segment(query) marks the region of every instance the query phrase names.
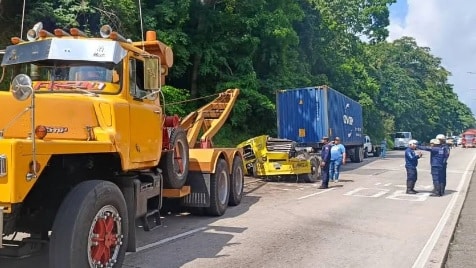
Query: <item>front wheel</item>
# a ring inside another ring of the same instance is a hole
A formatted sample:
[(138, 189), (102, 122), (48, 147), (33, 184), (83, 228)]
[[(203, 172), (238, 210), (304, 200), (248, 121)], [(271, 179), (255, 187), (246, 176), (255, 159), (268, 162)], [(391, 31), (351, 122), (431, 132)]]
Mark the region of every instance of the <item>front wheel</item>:
[(50, 242), (49, 257), (50, 267), (57, 268), (69, 267), (73, 268), (96, 267), (121, 267), (125, 256), (128, 238), (128, 221), (126, 204), (120, 189), (114, 184), (107, 181), (93, 180), (80, 183), (66, 196), (60, 207), (54, 222)]
[(316, 157), (312, 157), (309, 159), (309, 163), (311, 167), (311, 172), (312, 173), (299, 175), (299, 177), (303, 179), (304, 181), (308, 183), (312, 183), (316, 182), (319, 178), (320, 174), (320, 165), (319, 161)]

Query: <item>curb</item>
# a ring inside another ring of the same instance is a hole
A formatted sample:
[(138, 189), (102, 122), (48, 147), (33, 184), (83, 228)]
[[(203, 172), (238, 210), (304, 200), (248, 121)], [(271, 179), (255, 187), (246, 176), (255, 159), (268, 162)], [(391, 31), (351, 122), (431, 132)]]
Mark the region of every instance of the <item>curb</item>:
[[(464, 180), (463, 185), (458, 185), (460, 188), (453, 208), (447, 217), (446, 222), (442, 227), (439, 236), (428, 255), (426, 259), (422, 256), (426, 255), (423, 249), (412, 268), (440, 268), (444, 267), (448, 254), (449, 247), (453, 237), (463, 206), (468, 194), (468, 189), (473, 177), (475, 174), (476, 155), (474, 155), (470, 163), (471, 168), (464, 172), (462, 179)], [(440, 226), (438, 224), (432, 234), (432, 236), (437, 233)], [(447, 209), (453, 201), (451, 199)], [(440, 222), (446, 217), (444, 214)], [(467, 180), (464, 176), (468, 176)]]

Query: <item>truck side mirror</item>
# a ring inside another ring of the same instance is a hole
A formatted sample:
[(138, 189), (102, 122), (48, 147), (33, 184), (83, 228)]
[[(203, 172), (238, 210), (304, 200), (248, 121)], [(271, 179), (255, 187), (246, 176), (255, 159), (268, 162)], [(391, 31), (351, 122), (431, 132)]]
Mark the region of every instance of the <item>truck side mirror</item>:
[(144, 88), (145, 90), (149, 90), (151, 91), (159, 89), (159, 75), (160, 77), (159, 70), (160, 62), (159, 58), (145, 58), (144, 61)]

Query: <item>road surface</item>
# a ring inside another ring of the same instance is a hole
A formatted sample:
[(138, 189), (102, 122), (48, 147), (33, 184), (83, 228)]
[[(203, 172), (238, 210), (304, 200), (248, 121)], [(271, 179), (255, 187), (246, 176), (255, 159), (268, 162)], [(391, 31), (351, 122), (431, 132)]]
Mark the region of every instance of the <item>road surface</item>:
[[(162, 226), (152, 232), (139, 231), (138, 252), (128, 253), (123, 267), (195, 267), (388, 267), (439, 267), (444, 257), (476, 160), (475, 150), (454, 148), (449, 159), (447, 194), (442, 197), (429, 197), (432, 186), (429, 164), (429, 154), (425, 152), (419, 164), (419, 177), (416, 188), (420, 193), (416, 195), (405, 195), (406, 172), (404, 168), (403, 151), (389, 151), (386, 159), (368, 158), (361, 164), (349, 163), (343, 167), (339, 183), (331, 183), (329, 189), (321, 190), (317, 189), (318, 184), (297, 183), (293, 181), (269, 181), (251, 178), (246, 179), (245, 196), (240, 206), (229, 208), (223, 217), (197, 217), (186, 213), (165, 215)], [(46, 250), (39, 254), (23, 259), (0, 259), (0, 267), (47, 267)]]

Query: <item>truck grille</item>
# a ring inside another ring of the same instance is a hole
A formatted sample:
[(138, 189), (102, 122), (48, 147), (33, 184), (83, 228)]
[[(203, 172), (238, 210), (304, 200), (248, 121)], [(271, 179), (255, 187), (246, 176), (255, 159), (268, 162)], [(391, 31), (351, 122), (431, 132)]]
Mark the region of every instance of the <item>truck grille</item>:
[(7, 163), (6, 159), (7, 161), (6, 155), (0, 155), (0, 177), (2, 177), (6, 176), (7, 172)]

